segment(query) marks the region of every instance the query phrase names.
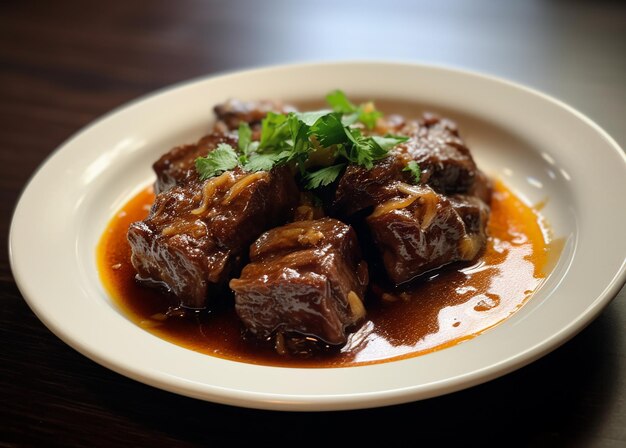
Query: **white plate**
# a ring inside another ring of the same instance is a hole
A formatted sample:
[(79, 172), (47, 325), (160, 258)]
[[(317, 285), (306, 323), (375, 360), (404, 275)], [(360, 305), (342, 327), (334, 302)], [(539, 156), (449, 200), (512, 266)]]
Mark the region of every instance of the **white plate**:
[[(397, 63), (352, 62), (272, 67), (207, 78), (185, 83), (149, 96), (110, 113), (74, 136), (57, 150), (34, 175), (20, 199), (13, 218), (10, 237), (11, 264), (17, 284), (34, 313), (62, 340), (98, 363), (138, 381), (181, 394), (217, 402), (256, 408), (291, 410), (321, 410), (363, 408), (405, 402), (440, 395), (484, 382), (523, 366), (556, 348), (581, 330), (601, 312), (625, 281), (626, 223), (626, 158), (617, 144), (593, 122), (571, 108), (543, 94), (509, 82), (482, 75), (438, 67)], [(465, 343), (424, 356), (384, 364), (347, 368), (309, 369), (265, 367), (214, 358), (168, 343), (132, 324), (111, 302), (99, 280), (95, 262), (95, 247), (109, 219), (124, 202), (153, 179), (151, 164), (161, 153), (182, 142), (192, 142), (204, 133), (213, 117), (211, 106), (230, 97), (245, 98), (318, 99), (332, 89), (343, 88), (350, 96), (414, 101), (451, 114), (458, 122), (481, 167), (504, 178), (505, 182), (531, 204), (548, 199), (543, 211), (557, 236), (567, 240), (557, 266), (538, 292), (520, 311), (498, 326)]]

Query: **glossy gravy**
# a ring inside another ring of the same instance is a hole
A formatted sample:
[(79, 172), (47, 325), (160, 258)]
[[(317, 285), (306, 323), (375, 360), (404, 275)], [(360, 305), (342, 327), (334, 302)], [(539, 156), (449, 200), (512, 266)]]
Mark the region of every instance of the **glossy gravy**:
[(279, 366), (306, 367), (341, 367), (384, 362), (423, 354), (451, 346), (476, 336), (505, 319), (524, 304), (545, 279), (550, 246), (549, 232), (538, 213), (526, 205), (500, 182), (496, 182), (488, 231), (490, 235), (485, 253), (473, 264), (455, 265), (425, 275), (422, 279), (402, 288), (394, 288), (374, 282), (370, 286), (366, 304), (368, 313), (365, 323), (349, 337), (349, 341), (343, 348), (306, 358), (282, 357), (270, 347), (246, 336), (233, 308), (231, 297), (223, 297), (224, 305), (208, 311), (182, 311), (176, 308), (177, 299), (165, 293), (142, 285), (135, 281), (126, 234), (129, 224), (146, 216), (155, 196), (151, 189), (144, 190), (129, 201), (112, 219), (102, 237), (97, 250), (97, 261), (102, 281), (115, 302), (126, 316), (140, 326), (159, 337), (184, 347), (213, 356), (249, 363)]

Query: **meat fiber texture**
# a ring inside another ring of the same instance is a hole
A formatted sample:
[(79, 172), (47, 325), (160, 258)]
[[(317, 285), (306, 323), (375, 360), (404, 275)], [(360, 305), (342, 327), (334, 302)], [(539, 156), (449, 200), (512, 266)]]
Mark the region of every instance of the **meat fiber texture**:
[(489, 214), (488, 206), (477, 197), (464, 195), (446, 196), (438, 194), (428, 186), (404, 186), (400, 184), (398, 188), (402, 194), (379, 205), (366, 219), (374, 241), (380, 254), (388, 276), (396, 284), (401, 284), (429, 271), (455, 261), (469, 261), (474, 259), (484, 247), (487, 238), (486, 225)]
[(200, 139), (197, 143), (193, 144), (176, 147), (164, 154), (153, 164), (153, 169), (156, 175), (155, 188), (155, 193), (158, 194), (167, 190), (179, 184), (194, 180), (197, 176), (194, 166), (196, 158), (204, 157), (221, 143), (228, 144), (236, 147), (237, 141), (237, 136), (230, 133), (213, 132)]
[(223, 103), (219, 104), (213, 108), (218, 120), (217, 127), (221, 129), (236, 130), (241, 123), (247, 123), (253, 128), (258, 127), (263, 119), (270, 112), (285, 114), (297, 110), (292, 106), (278, 101), (266, 100), (252, 101), (246, 102), (235, 99), (229, 99)]
[[(491, 182), (477, 167), (468, 148), (460, 137), (455, 122), (426, 113), (421, 120), (405, 121), (402, 117), (394, 116), (382, 125), (384, 132), (392, 132), (408, 136), (410, 140), (397, 146), (388, 157), (377, 162), (371, 170), (355, 165), (349, 166), (337, 185), (331, 208), (333, 214), (347, 220), (360, 220), (364, 215), (372, 239), (381, 257), (389, 279), (396, 284), (407, 282), (422, 274), (455, 261), (467, 261), (475, 258), (486, 245), (487, 237), (486, 231), (491, 193)], [(405, 169), (411, 160), (417, 162), (422, 171), (419, 181), (415, 186), (414, 173)]]
[(361, 260), (361, 253), (354, 230), (350, 226), (331, 218), (294, 222), (271, 230), (263, 234), (252, 246), (250, 252), (251, 263), (244, 268), (240, 278), (231, 280), (230, 287), (235, 291), (235, 309), (244, 324), (256, 337), (267, 339), (277, 334), (280, 339), (294, 334), (309, 336), (332, 345), (343, 345), (347, 339), (347, 329), (364, 318), (365, 309), (362, 303), (368, 280), (366, 263)]
[(441, 119), (431, 114), (425, 114), (421, 120), (405, 121), (401, 116), (393, 116), (376, 131), (382, 133), (390, 132), (410, 137), (408, 141), (401, 144), (394, 148), (389, 156), (379, 161), (370, 169), (357, 165), (349, 165), (338, 184), (331, 209), (334, 214), (343, 217), (349, 217), (360, 211), (374, 206), (387, 199), (395, 193), (394, 182), (399, 181), (411, 184), (413, 180), (413, 174), (405, 169), (410, 161), (416, 161), (421, 169), (420, 184), (430, 185), (437, 193), (445, 194), (464, 193), (471, 189), (479, 172), (469, 150), (460, 137), (455, 123), (446, 119)]
[[(132, 251), (131, 260), (139, 280), (164, 286), (181, 300), (181, 305), (192, 308), (205, 308), (213, 296), (224, 290), (230, 277), (238, 274), (250, 245), (264, 231), (287, 221), (298, 201), (299, 193), (291, 172), (287, 167), (253, 173), (244, 172), (238, 168), (207, 180), (201, 180), (193, 168), (184, 169), (185, 163), (176, 161), (193, 161), (201, 149), (205, 154), (229, 137), (222, 135), (211, 135), (200, 140), (199, 144), (175, 149), (160, 159), (156, 165), (165, 168), (157, 172), (157, 195), (147, 218), (130, 226), (128, 237)], [(170, 163), (159, 163), (168, 159)]]

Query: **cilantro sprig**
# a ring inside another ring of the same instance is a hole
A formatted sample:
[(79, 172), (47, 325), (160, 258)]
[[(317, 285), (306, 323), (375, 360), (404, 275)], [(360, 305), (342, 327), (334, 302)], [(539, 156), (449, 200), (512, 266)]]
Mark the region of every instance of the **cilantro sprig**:
[(421, 170), (418, 163), (415, 161), (409, 161), (403, 171), (410, 171), (413, 176), (413, 180), (414, 184), (419, 184), (421, 176)]
[(220, 143), (207, 157), (203, 157), (195, 159), (195, 167), (201, 178), (203, 180), (222, 174), (223, 172), (231, 170), (235, 168), (239, 165), (239, 157), (231, 145), (224, 143)]
[(337, 112), (344, 114), (344, 123), (351, 124), (357, 121), (361, 122), (371, 131), (376, 125), (378, 118), (382, 117), (382, 113), (376, 109), (372, 102), (368, 102), (357, 106), (351, 103), (343, 91), (339, 90), (335, 90), (326, 95), (326, 100), (336, 113)]
[[(241, 123), (238, 130), (239, 138), (236, 151), (231, 145), (222, 143), (205, 157), (198, 158), (195, 163), (197, 171), (202, 179), (207, 179), (239, 166), (246, 172), (266, 171), (283, 164), (292, 163), (299, 168), (305, 188), (313, 189), (329, 185), (339, 177), (348, 163), (359, 165), (369, 169), (373, 167), (374, 162), (388, 156), (389, 151), (396, 145), (409, 139), (405, 136), (389, 135), (384, 136), (366, 135), (355, 124), (358, 120), (371, 130), (382, 115), (371, 103), (356, 106), (350, 102), (343, 92), (337, 90), (328, 94), (326, 98), (332, 109), (284, 114), (269, 112), (263, 120), (259, 142), (252, 141), (252, 131), (247, 123)], [(322, 148), (329, 150), (332, 156), (332, 162), (326, 166), (315, 166), (309, 155)]]

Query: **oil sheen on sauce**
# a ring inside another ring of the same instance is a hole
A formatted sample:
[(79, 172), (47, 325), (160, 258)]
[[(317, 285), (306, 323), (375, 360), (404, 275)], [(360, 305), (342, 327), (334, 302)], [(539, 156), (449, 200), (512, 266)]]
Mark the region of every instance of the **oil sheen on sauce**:
[[(541, 217), (534, 209), (526, 205), (500, 182), (496, 182), (488, 228), (489, 238), (486, 250), (473, 264), (455, 265), (436, 271), (401, 289), (372, 284), (366, 303), (368, 313), (365, 323), (351, 335), (348, 343), (340, 349), (306, 358), (285, 357), (277, 354), (273, 348), (247, 337), (231, 305), (208, 311), (182, 312), (176, 308), (177, 301), (167, 294), (140, 284), (135, 281), (126, 234), (129, 224), (145, 217), (154, 198), (151, 189), (142, 191), (127, 203), (111, 221), (100, 241), (97, 253), (98, 265), (103, 283), (122, 312), (138, 325), (159, 337), (192, 350), (231, 360), (266, 365), (300, 367), (343, 367), (384, 362), (420, 355), (451, 346), (476, 336), (505, 319), (522, 306), (545, 279), (549, 253), (550, 237)], [(226, 297), (224, 302), (228, 304), (233, 299)]]

